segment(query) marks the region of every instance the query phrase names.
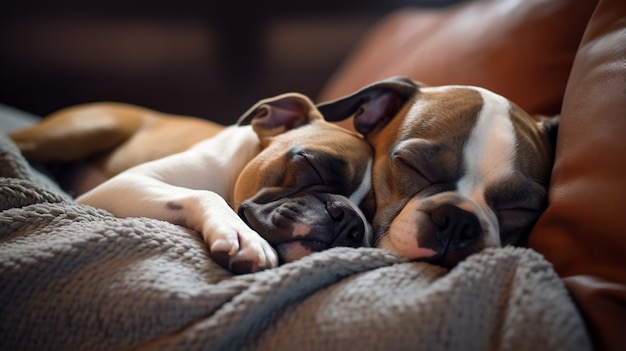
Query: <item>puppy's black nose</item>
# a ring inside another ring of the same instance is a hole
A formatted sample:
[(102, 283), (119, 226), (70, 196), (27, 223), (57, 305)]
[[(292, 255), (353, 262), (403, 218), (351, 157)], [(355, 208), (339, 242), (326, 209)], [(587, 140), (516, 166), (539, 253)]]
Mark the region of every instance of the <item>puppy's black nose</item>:
[(480, 237), (482, 230), (478, 218), (473, 214), (469, 212), (452, 205), (447, 204), (436, 208), (431, 213), (431, 218), (437, 229), (437, 237), (443, 245), (448, 247), (448, 251), (462, 248), (470, 244), (475, 240)]
[(331, 200), (326, 203), (326, 208), (334, 224), (333, 229), (336, 238), (331, 246), (346, 246), (357, 247), (362, 245), (365, 230), (364, 225), (359, 215), (348, 205), (341, 201), (335, 200)]

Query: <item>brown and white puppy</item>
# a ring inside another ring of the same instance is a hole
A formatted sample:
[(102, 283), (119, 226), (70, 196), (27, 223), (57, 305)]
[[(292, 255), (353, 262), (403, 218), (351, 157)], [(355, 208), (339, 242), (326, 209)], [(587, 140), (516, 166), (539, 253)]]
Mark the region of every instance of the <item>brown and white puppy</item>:
[[(97, 158), (94, 166), (125, 165), (117, 174), (105, 174), (111, 167), (98, 171), (106, 180), (78, 197), (77, 202), (105, 209), (120, 217), (150, 217), (181, 225), (201, 233), (213, 257), (221, 264), (237, 273), (246, 273), (276, 266), (280, 261), (289, 262), (314, 252), (337, 246), (362, 246), (372, 234), (368, 222), (373, 214), (373, 197), (371, 193), (371, 147), (359, 136), (327, 122), (307, 97), (293, 93), (260, 101), (242, 116), (241, 122), (251, 122), (251, 126), (236, 125), (219, 129), (218, 133), (195, 144), (191, 142), (212, 134), (216, 125), (204, 126), (196, 120), (188, 126), (186, 120), (127, 105), (95, 105), (80, 107), (11, 136), (30, 158), (45, 161), (50, 147), (87, 157), (92, 155), (76, 148), (88, 148), (102, 151), (106, 154)], [(118, 140), (109, 144), (112, 148), (102, 148), (101, 140), (107, 141), (107, 135), (116, 135)], [(144, 163), (156, 154), (161, 158)], [(187, 138), (191, 140), (171, 140), (171, 138)]]
[(451, 268), (465, 257), (484, 248), (521, 243), (546, 205), (546, 190), (551, 170), (556, 123), (538, 122), (505, 98), (483, 88), (468, 86), (425, 87), (407, 78), (397, 77), (373, 84), (351, 95), (317, 106), (327, 119), (340, 120), (354, 113), (354, 128), (364, 135), (374, 148), (373, 185), (376, 201), (376, 212), (373, 223), (375, 245), (387, 249), (411, 259), (421, 259)]

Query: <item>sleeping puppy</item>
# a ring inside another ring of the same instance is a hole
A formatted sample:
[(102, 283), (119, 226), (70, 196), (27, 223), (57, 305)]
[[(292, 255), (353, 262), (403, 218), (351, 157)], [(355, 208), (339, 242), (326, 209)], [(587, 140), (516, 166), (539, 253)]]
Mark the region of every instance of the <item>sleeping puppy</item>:
[(538, 122), (505, 98), (485, 89), (468, 86), (425, 87), (406, 78), (397, 77), (370, 85), (351, 95), (317, 106), (327, 119), (340, 120), (354, 114), (354, 126), (374, 148), (373, 185), (376, 201), (376, 211), (373, 223), (375, 245), (392, 251), (408, 258), (423, 260), (451, 268), (467, 256), (484, 248), (521, 243), (546, 205), (546, 190), (551, 170), (557, 121)]
[[(214, 136), (201, 141), (184, 151), (147, 162), (141, 157), (134, 158), (140, 150), (157, 149), (159, 155), (179, 147), (185, 147), (186, 142), (176, 142), (168, 148), (160, 145), (183, 130), (191, 133), (202, 126), (178, 126), (170, 117), (127, 105), (109, 105), (87, 106), (83, 109), (100, 109), (99, 115), (108, 117), (84, 120), (99, 114), (81, 112), (81, 108), (47, 123), (55, 123), (64, 134), (78, 135), (67, 130), (76, 127), (77, 116), (82, 116), (80, 124), (88, 124), (91, 137), (102, 134), (95, 132), (93, 126), (100, 125), (102, 130), (110, 135), (121, 128), (128, 138), (105, 154), (108, 161), (112, 153), (125, 165), (137, 165), (122, 171), (78, 197), (77, 202), (105, 209), (117, 216), (149, 217), (184, 226), (201, 233), (215, 261), (237, 273), (245, 273), (273, 267), (334, 246), (361, 246), (369, 240), (372, 232), (368, 223), (373, 214), (373, 197), (371, 191), (371, 147), (359, 136), (327, 122), (308, 98), (299, 94), (285, 94), (259, 102), (242, 116), (240, 123), (251, 122), (251, 126), (236, 125), (218, 130)], [(57, 138), (49, 133), (52, 129), (37, 125), (33, 128), (11, 135), (30, 158), (45, 159), (40, 155), (51, 150), (42, 146), (57, 142), (58, 148), (69, 150), (82, 147), (76, 140), (84, 141), (86, 137)], [(137, 113), (150, 116), (158, 127), (153, 131), (145, 127), (146, 121), (135, 121)], [(198, 130), (201, 136), (189, 136), (195, 140), (212, 134), (216, 125)], [(143, 145), (132, 139), (142, 133)], [(98, 171), (106, 179), (109, 169)], [(125, 147), (133, 152), (115, 153)], [(95, 165), (107, 165), (100, 157)], [(144, 126), (134, 131), (131, 124)]]

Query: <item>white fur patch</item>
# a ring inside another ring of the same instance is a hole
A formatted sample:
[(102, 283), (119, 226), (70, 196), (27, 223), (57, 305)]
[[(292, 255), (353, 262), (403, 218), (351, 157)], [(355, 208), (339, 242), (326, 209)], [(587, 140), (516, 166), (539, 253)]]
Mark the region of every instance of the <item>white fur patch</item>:
[[(484, 197), (487, 185), (513, 172), (513, 165), (515, 150), (516, 138), (513, 124), (510, 118), (510, 104), (508, 100), (487, 90), (479, 88), (474, 88), (480, 93), (483, 99), (483, 105), (475, 125), (464, 148), (463, 154), (465, 175), (458, 181), (457, 186), (459, 192), (476, 203), (485, 213), (489, 217), (489, 222), (497, 224), (494, 213), (489, 208)], [(493, 228), (488, 228), (489, 236), (486, 240), (486, 246), (500, 246), (500, 241), (497, 227)]]
[(362, 180), (359, 186), (354, 193), (349, 196), (349, 200), (354, 204), (359, 205), (367, 194), (371, 187), (372, 158), (370, 158), (366, 167), (366, 171), (365, 172)]

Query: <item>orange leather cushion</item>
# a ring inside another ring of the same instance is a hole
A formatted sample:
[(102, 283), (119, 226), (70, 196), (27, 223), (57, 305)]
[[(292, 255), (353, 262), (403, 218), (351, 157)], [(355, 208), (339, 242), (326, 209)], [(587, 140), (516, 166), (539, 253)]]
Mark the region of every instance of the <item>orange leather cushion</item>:
[(590, 21), (574, 63), (565, 94), (557, 142), (557, 149), (549, 194), (549, 208), (540, 218), (531, 235), (529, 245), (550, 260), (569, 288), (587, 319), (599, 350), (626, 350), (626, 0), (602, 0)]
[(323, 101), (339, 97), (352, 92), (374, 81), (397, 75), (405, 75), (429, 85), (465, 84), (482, 86), (504, 95), (531, 114), (555, 115), (560, 111), (563, 94), (574, 56), (586, 25), (596, 1), (556, 0), (482, 0), (469, 2), (441, 10), (428, 10), (413, 8), (404, 9), (386, 18), (369, 33), (326, 86), (318, 100)]

